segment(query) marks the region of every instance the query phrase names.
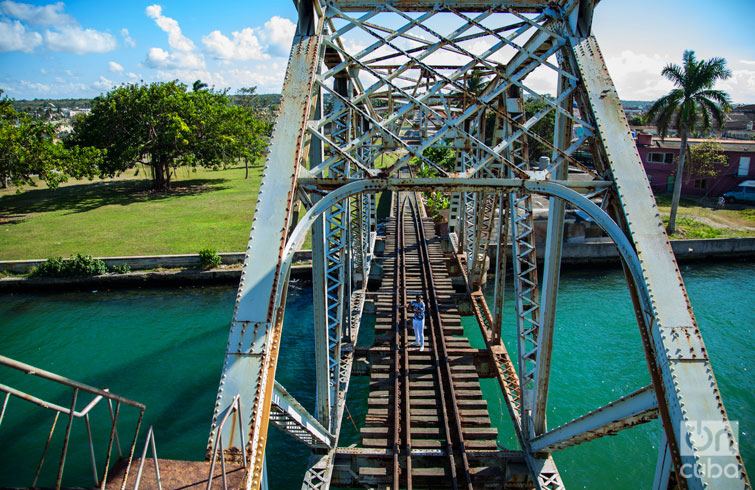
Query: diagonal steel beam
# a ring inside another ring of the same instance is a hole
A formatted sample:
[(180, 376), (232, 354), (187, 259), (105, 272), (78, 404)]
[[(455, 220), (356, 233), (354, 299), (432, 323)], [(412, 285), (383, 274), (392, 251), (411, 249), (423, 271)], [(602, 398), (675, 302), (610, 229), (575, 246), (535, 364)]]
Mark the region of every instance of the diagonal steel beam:
[(329, 448), (333, 447), (334, 436), (290, 394), (276, 381), (274, 386), (271, 404), (270, 421), (279, 428), (291, 436), (313, 448)]
[(242, 405), (249, 409), (242, 418), (244, 425), (228, 424), (224, 426), (223, 440), (239, 441), (237, 430), (249, 434), (247, 448), (238, 448), (252, 465), (244, 483), (247, 489), (257, 489), (264, 485), (263, 471), (273, 385), (278, 356), (285, 304), (285, 293), (288, 277), (288, 269), (283, 267), (283, 253), (296, 197), (296, 177), (302, 159), (312, 92), (321, 42), (319, 31), (322, 25), (309, 16), (314, 25), (299, 25), (293, 43), (285, 80), (277, 123), (273, 132), (256, 208), (229, 335), (208, 444), (209, 457), (217, 435), (219, 416), (229, 407), (238, 393), (241, 397)]
[(534, 438), (530, 442), (530, 449), (535, 452), (552, 452), (608, 435), (612, 435), (622, 430), (658, 418), (658, 407), (653, 387), (649, 385), (621, 398)]

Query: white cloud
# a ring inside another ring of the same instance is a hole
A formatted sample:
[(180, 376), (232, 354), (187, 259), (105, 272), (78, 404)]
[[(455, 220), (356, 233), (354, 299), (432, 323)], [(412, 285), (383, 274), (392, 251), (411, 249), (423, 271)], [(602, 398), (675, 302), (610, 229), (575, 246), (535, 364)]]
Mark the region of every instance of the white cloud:
[(27, 90), (31, 90), (38, 93), (46, 93), (50, 92), (51, 87), (49, 85), (35, 82), (30, 82), (25, 80), (21, 80), (20, 84), (22, 88)]
[(156, 4), (147, 7), (145, 11), (146, 15), (154, 20), (159, 27), (168, 34), (168, 42), (173, 51), (169, 52), (157, 47), (150, 48), (148, 52), (146, 62), (148, 66), (164, 70), (173, 69), (194, 70), (204, 68), (205, 64), (203, 56), (195, 51), (195, 44), (183, 35), (177, 21), (162, 15), (162, 7)]
[(123, 39), (125, 45), (129, 47), (135, 47), (136, 45), (135, 41), (133, 39), (130, 35), (128, 29), (124, 28), (122, 29), (121, 30), (121, 35)]
[(215, 70), (211, 71), (199, 69), (169, 69), (165, 70), (158, 70), (157, 75), (157, 80), (170, 80), (177, 79), (189, 86), (198, 79), (212, 87), (226, 87), (230, 84), (224, 77), (224, 75)]
[(544, 66), (540, 66), (534, 70), (524, 79), (525, 86), (533, 90), (539, 94), (550, 94), (555, 95), (557, 92), (557, 73), (548, 67)]
[(285, 74), (284, 67), (276, 63), (272, 63), (271, 65), (259, 66), (254, 69), (231, 69), (223, 72), (224, 77), (231, 86), (238, 87), (242, 87), (257, 86), (259, 93), (274, 91), (279, 91)]
[(262, 35), (268, 42), (268, 48), (271, 55), (285, 57), (289, 54), (296, 27), (294, 23), (288, 19), (277, 16), (274, 16), (263, 25), (265, 29)]
[(755, 65), (755, 60), (739, 60), (739, 62), (744, 64), (751, 65)]
[(755, 70), (732, 70), (732, 76), (727, 80), (721, 81), (716, 84), (715, 88), (724, 90), (732, 96), (734, 103), (751, 103), (755, 96)]
[(133, 80), (138, 78), (138, 75), (132, 72), (129, 72), (127, 75), (127, 77)]
[(76, 24), (75, 19), (69, 15), (62, 12), (64, 8), (64, 2), (59, 2), (43, 6), (38, 6), (6, 0), (0, 3), (0, 11), (8, 17), (37, 25), (59, 26), (71, 24)]
[(182, 51), (192, 51), (195, 47), (194, 43), (183, 35), (177, 21), (172, 18), (166, 17), (162, 15), (162, 7), (156, 4), (147, 7), (145, 10), (146, 15), (154, 20), (159, 27), (169, 35), (169, 45), (174, 49)]
[(112, 72), (121, 72), (124, 70), (123, 66), (116, 62), (112, 61), (111, 60), (108, 64), (109, 70)]
[[(71, 15), (63, 13), (64, 6), (63, 2), (40, 6), (6, 0), (0, 3), (0, 12), (11, 19), (16, 19), (11, 23), (4, 20), (0, 22), (0, 50), (30, 52), (43, 41), (49, 50), (82, 54), (95, 52), (100, 53), (113, 50), (117, 45), (115, 39), (111, 34), (91, 29), (83, 29)], [(32, 25), (49, 26), (43, 37), (40, 33), (31, 31), (27, 32), (26, 27), (21, 21)]]
[(115, 86), (114, 82), (110, 80), (103, 76), (100, 76), (98, 80), (92, 83), (92, 87), (102, 90), (110, 90)]
[(217, 30), (213, 31), (202, 39), (208, 53), (216, 58), (226, 60), (258, 60), (270, 58), (263, 50), (253, 28), (246, 28), (241, 31), (232, 33), (233, 39), (230, 39)]
[(73, 25), (71, 26), (60, 26), (58, 31), (48, 30), (45, 33), (45, 44), (50, 50), (55, 51), (69, 52), (74, 54), (101, 53), (109, 52), (117, 47), (117, 43), (115, 39), (111, 34), (91, 29), (83, 29), (78, 26)]
[(669, 62), (672, 58), (654, 54), (639, 53), (629, 50), (623, 50), (619, 56), (606, 56), (606, 65), (620, 97), (625, 100), (653, 100), (668, 92), (673, 86), (672, 82), (661, 76), (661, 71)]
[(74, 73), (70, 70), (66, 70), (65, 74), (66, 73), (69, 76), (73, 77), (74, 75)]
[(187, 69), (195, 69), (204, 68), (205, 63), (201, 56), (193, 52), (179, 52), (170, 53), (160, 48), (151, 48), (148, 53), (146, 61), (149, 67), (164, 69), (174, 69), (178, 68)]
[(151, 48), (148, 53), (147, 62), (150, 66), (157, 67), (163, 66), (167, 65), (170, 53), (159, 48)]
[(60, 77), (55, 77), (55, 81), (60, 84), (66, 83), (66, 80), (64, 78)]
[(45, 68), (41, 68), (40, 71), (41, 74), (45, 75), (47, 74), (47, 70)]
[(42, 36), (36, 32), (27, 32), (25, 26), (16, 20), (11, 22), (4, 21), (0, 21), (0, 52), (13, 51), (19, 51), (29, 53), (33, 51), (36, 47), (42, 43)]

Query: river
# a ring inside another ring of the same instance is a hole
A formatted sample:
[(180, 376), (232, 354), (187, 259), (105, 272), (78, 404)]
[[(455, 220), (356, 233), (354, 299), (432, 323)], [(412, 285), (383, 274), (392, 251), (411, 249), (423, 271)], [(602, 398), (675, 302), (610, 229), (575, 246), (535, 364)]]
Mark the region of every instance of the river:
[[(147, 404), (144, 426), (154, 425), (159, 458), (201, 460), (204, 454), (235, 295), (234, 287), (190, 288), (3, 295), (0, 307), (1, 354)], [(549, 426), (560, 424), (649, 383), (649, 378), (629, 295), (620, 269), (592, 269), (564, 272), (560, 288), (548, 417)], [(751, 348), (755, 318), (755, 263), (726, 263), (682, 265), (682, 272), (730, 418), (739, 421), (740, 446), (746, 466), (755, 461), (755, 444), (748, 437), (755, 428), (753, 420), (755, 355)], [(555, 459), (568, 488), (650, 488), (661, 426), (657, 421), (556, 453)], [(0, 486), (29, 486), (52, 423), (52, 413), (20, 400), (12, 398), (0, 429)], [(292, 286), (288, 300), (277, 379), (310, 411), (314, 406), (314, 364), (311, 289)], [(270, 489), (299, 488), (309, 451), (302, 445), (272, 427), (267, 453)], [(85, 426), (80, 421), (72, 427), (73, 442), (66, 465), (65, 486), (92, 485)], [(1, 381), (63, 405), (70, 405), (71, 391), (1, 367)], [(499, 441), (509, 448), (517, 445), (494, 379), (481, 381), (492, 419), (500, 432)], [(364, 419), (369, 378), (354, 378), (347, 405), (356, 425)], [(107, 410), (92, 410), (98, 465), (103, 461), (108, 442)], [(39, 486), (53, 485), (65, 420), (59, 424)], [(124, 452), (129, 445), (137, 412), (124, 406), (119, 429)], [(345, 419), (341, 446), (359, 441), (351, 420)], [(481, 341), (473, 317), (465, 317), (465, 328), (477, 346)], [(505, 341), (511, 353), (516, 352), (512, 327), (506, 330)], [(369, 317), (359, 344), (370, 343)], [(513, 325), (513, 313), (505, 323)], [(142, 450), (143, 432), (137, 447)]]

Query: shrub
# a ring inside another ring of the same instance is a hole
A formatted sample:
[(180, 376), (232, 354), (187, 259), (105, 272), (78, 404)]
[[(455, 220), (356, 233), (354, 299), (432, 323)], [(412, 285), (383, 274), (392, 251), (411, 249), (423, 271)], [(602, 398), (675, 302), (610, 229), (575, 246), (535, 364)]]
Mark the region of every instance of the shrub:
[(203, 269), (209, 269), (214, 268), (220, 265), (221, 261), (221, 257), (217, 254), (216, 250), (207, 248), (199, 251), (199, 257), (201, 265)]
[(110, 268), (110, 272), (116, 274), (123, 274), (130, 273), (131, 271), (131, 267), (127, 264), (126, 264), (118, 266), (114, 266)]
[(63, 272), (65, 263), (61, 256), (56, 258), (49, 258), (43, 263), (33, 269), (31, 273), (32, 276), (55, 277), (65, 275)]
[(47, 259), (44, 263), (37, 267), (32, 272), (31, 276), (55, 277), (78, 276), (90, 276), (107, 274), (107, 265), (101, 260), (95, 259), (90, 255), (84, 255), (78, 254), (73, 258), (68, 260), (64, 260), (60, 257)]
[(95, 259), (90, 255), (85, 255), (77, 254), (77, 256), (71, 260), (65, 263), (70, 266), (70, 273), (67, 275), (78, 276), (89, 276), (107, 274), (107, 265), (101, 260)]

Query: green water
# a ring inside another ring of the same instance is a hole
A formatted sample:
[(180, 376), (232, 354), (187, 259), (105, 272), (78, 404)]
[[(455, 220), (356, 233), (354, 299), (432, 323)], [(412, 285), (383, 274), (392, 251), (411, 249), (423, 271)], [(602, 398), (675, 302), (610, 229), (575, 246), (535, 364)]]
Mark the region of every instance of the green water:
[[(144, 403), (148, 406), (137, 450), (141, 450), (146, 425), (155, 425), (158, 453), (161, 458), (198, 460), (203, 458), (235, 294), (234, 288), (220, 287), (3, 296), (0, 305), (0, 353)], [(548, 420), (553, 427), (650, 382), (630, 301), (620, 270), (596, 270), (586, 275), (566, 271), (560, 291)], [(747, 435), (753, 431), (753, 355), (749, 346), (753, 339), (755, 264), (737, 264), (684, 266), (682, 272), (730, 417), (740, 421), (740, 444), (746, 465), (755, 460), (755, 446)], [(569, 488), (649, 488), (652, 478), (660, 429), (658, 422), (653, 423), (559, 452), (555, 459)], [(53, 418), (49, 412), (13, 398), (0, 428), (0, 486), (30, 485)], [(309, 410), (314, 407), (313, 345), (311, 291), (293, 287), (289, 296), (277, 379)], [(299, 488), (309, 453), (305, 447), (272, 428), (268, 451), (270, 488)], [(66, 465), (65, 485), (91, 485), (85, 425), (79, 420), (72, 428), (73, 444)], [(32, 392), (60, 405), (70, 405), (72, 392), (3, 368), (0, 372), (0, 382)], [(512, 448), (516, 445), (505, 408), (493, 380), (482, 380), (493, 422), (500, 427), (500, 443)], [(368, 378), (354, 378), (347, 405), (357, 426), (364, 420)], [(107, 409), (103, 406), (92, 411), (98, 466), (103, 461), (108, 442)], [(65, 421), (61, 417), (40, 484), (53, 484)], [(124, 406), (119, 427), (124, 452), (132, 440), (136, 411)], [(359, 441), (350, 419), (345, 419), (342, 446)], [(367, 318), (360, 344), (369, 344), (371, 321)], [(512, 354), (516, 349), (510, 331), (505, 340)], [(479, 335), (466, 317), (466, 331)], [(77, 404), (79, 410), (89, 401), (88, 397)]]

